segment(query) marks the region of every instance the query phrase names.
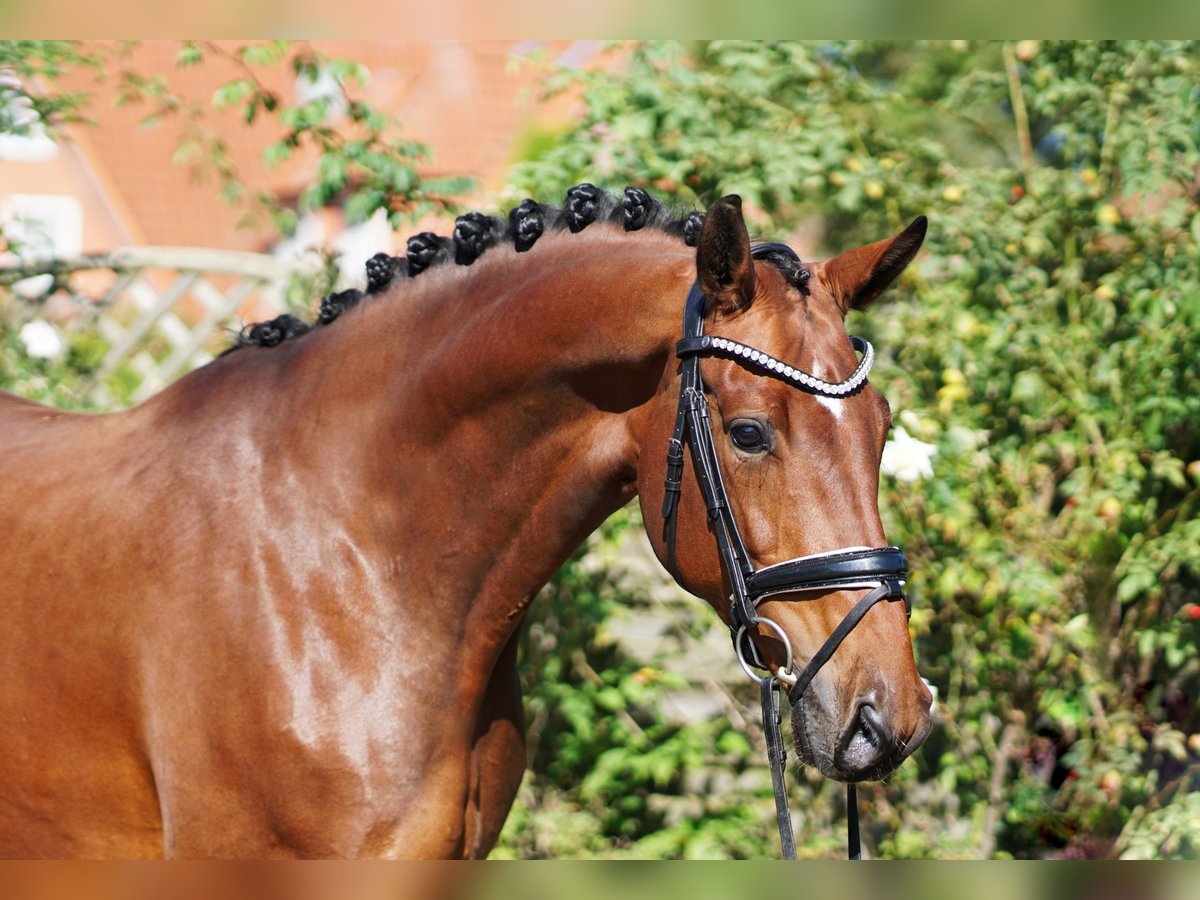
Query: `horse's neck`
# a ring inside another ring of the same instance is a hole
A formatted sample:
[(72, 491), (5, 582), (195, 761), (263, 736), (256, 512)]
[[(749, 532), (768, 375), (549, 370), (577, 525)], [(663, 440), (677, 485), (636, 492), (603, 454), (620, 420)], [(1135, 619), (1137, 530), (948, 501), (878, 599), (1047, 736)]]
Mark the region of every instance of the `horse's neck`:
[(297, 344), (297, 372), (321, 386), (305, 392), (318, 400), (329, 427), (322, 439), (325, 459), (355, 460), (363, 502), (383, 509), (408, 593), (400, 602), (437, 603), (440, 612), (499, 639), (514, 626), (525, 604), (588, 533), (635, 493), (637, 450), (629, 415), (653, 399), (669, 361), (690, 273), (690, 251), (666, 235), (554, 235), (525, 256), (496, 252), (469, 269), (435, 270), (358, 310)]

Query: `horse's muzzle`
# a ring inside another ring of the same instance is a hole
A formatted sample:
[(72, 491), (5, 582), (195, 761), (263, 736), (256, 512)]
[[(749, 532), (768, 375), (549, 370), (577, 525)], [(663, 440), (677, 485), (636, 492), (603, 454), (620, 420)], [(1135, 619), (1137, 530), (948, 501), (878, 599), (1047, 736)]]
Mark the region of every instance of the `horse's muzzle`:
[[(902, 709), (890, 709), (870, 694), (859, 699), (840, 726), (829, 721), (824, 728), (818, 722), (822, 715), (811, 708), (806, 710), (799, 703), (793, 710), (793, 729), (797, 739), (797, 749), (802, 758), (814, 765), (826, 776), (847, 783), (878, 780), (888, 777), (928, 736), (931, 726), (930, 706), (932, 698), (922, 683), (923, 691)], [(815, 735), (827, 735), (833, 739), (824, 746), (817, 746), (821, 739)]]

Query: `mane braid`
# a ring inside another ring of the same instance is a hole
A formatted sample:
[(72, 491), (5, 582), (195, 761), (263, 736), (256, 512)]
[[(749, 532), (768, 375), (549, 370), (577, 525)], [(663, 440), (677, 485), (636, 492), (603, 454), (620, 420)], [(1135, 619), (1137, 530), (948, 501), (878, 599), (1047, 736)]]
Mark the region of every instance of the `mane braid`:
[(234, 343), (221, 354), (223, 356), (247, 346), (266, 347), (273, 347), (286, 340), (307, 333), (313, 326), (290, 314), (283, 314), (270, 320), (245, 326), (236, 337)]
[[(288, 313), (265, 322), (245, 326), (223, 355), (245, 347), (269, 347), (333, 323), (341, 314), (366, 299), (389, 291), (405, 280), (416, 277), (428, 269), (451, 263), (468, 267), (494, 246), (511, 243), (517, 253), (527, 253), (546, 232), (561, 230), (578, 233), (597, 221), (619, 224), (627, 233), (651, 228), (682, 239), (686, 246), (696, 247), (705, 213), (670, 206), (640, 187), (627, 187), (619, 198), (589, 183), (581, 183), (567, 190), (562, 208), (526, 199), (501, 218), (474, 211), (457, 217), (451, 238), (424, 231), (407, 239), (405, 256), (377, 253), (366, 262), (366, 288), (330, 293), (321, 299), (315, 323), (309, 324)], [(786, 259), (771, 259), (791, 280)], [(801, 279), (796, 282), (804, 290)]]
[(367, 289), (367, 295), (380, 294), (394, 283), (408, 276), (407, 259), (391, 256), (386, 253), (380, 252), (371, 257), (366, 263)]
[(563, 213), (563, 219), (568, 229), (573, 233), (577, 233), (598, 219), (607, 219), (615, 209), (615, 200), (591, 183), (582, 183), (567, 190)]
[(811, 276), (811, 270), (794, 256), (788, 253), (778, 252), (767, 252), (762, 257), (772, 263), (792, 286), (796, 288), (805, 296), (809, 296), (809, 288), (808, 283)]
[(539, 203), (531, 199), (525, 199), (508, 214), (509, 233), (513, 240), (516, 252), (520, 253), (527, 252), (548, 228), (558, 227), (562, 212), (554, 207)]
[(414, 278), (431, 266), (445, 262), (453, 257), (454, 241), (448, 238), (441, 237), (432, 232), (423, 232), (407, 239), (407, 252), (408, 274)]
[(322, 298), (317, 320), (318, 325), (328, 325), (338, 318), (343, 312), (357, 304), (367, 295), (356, 289), (350, 289), (345, 291), (329, 294)]
[(500, 219), (477, 212), (470, 212), (457, 218), (453, 236), (455, 251), (455, 263), (459, 265), (470, 265), (489, 248), (496, 245), (505, 235), (505, 222)]
[(666, 228), (672, 218), (670, 209), (643, 189), (638, 187), (626, 187), (621, 207), (621, 219), (623, 228), (627, 231), (633, 231), (648, 227)]

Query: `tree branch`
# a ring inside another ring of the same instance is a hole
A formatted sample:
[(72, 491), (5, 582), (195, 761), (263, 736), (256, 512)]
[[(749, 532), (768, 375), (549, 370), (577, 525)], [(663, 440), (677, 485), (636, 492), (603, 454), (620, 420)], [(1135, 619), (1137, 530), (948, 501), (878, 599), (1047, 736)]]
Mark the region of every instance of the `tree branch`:
[(1005, 65), (1021, 157), (1025, 192), (1031, 196), (1034, 192), (1032, 177), (1035, 164), (1029, 126), (1028, 116), (1021, 88), (1018, 62), (1012, 44), (1006, 41), (1002, 46), (1002, 53)]

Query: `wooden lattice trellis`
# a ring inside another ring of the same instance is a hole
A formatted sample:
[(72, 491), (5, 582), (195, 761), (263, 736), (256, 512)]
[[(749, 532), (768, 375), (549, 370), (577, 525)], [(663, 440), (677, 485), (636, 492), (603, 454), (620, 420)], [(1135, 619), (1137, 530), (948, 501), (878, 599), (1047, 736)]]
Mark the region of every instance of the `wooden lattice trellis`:
[[(51, 314), (57, 327), (69, 336), (91, 331), (106, 344), (99, 364), (86, 376), (81, 389), (97, 406), (110, 407), (140, 402), (186, 372), (211, 360), (213, 355), (248, 318), (264, 318), (283, 311), (285, 290), (292, 277), (317, 274), (320, 262), (290, 262), (259, 254), (198, 249), (137, 247), (97, 255), (0, 265), (0, 284), (16, 285), (15, 295), (27, 295), (4, 316), (7, 323), (19, 329), (25, 322)], [(119, 379), (123, 389), (113, 392), (114, 379)]]

